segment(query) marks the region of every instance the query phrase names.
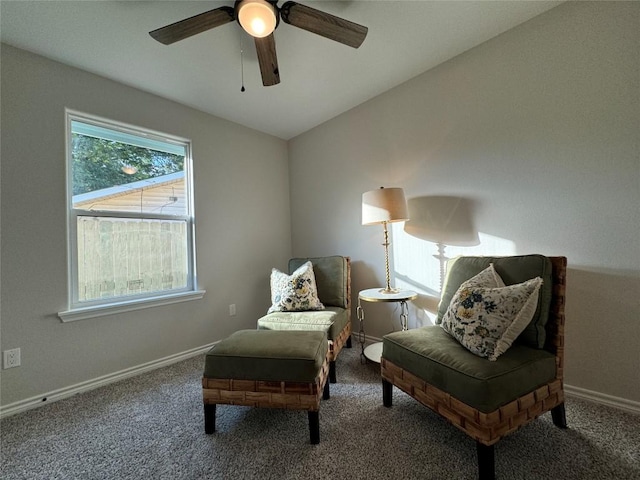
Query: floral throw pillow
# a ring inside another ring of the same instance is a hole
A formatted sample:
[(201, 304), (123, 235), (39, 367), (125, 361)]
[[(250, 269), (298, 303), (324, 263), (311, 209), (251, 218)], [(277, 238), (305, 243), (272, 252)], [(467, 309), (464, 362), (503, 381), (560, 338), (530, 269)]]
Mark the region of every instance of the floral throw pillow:
[(543, 279), (538, 277), (519, 284), (505, 286), (492, 265), (461, 285), (454, 296), (443, 318), (442, 327), (472, 353), (494, 361), (510, 347), (513, 342), (531, 321), (537, 307), (539, 291)]
[(288, 275), (274, 268), (272, 271), (270, 280), (271, 286), (271, 298), (272, 304), (267, 313), (293, 311), (322, 310), (325, 308), (318, 298), (315, 277), (313, 270), (312, 263), (309, 261), (302, 265), (290, 275)]

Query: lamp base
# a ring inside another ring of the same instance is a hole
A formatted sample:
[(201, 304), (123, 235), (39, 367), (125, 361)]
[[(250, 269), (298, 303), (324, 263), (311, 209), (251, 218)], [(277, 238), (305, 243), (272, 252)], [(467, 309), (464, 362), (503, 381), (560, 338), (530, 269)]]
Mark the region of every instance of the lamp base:
[(380, 293), (387, 294), (396, 294), (400, 292), (400, 289), (390, 287), (386, 287), (379, 290)]

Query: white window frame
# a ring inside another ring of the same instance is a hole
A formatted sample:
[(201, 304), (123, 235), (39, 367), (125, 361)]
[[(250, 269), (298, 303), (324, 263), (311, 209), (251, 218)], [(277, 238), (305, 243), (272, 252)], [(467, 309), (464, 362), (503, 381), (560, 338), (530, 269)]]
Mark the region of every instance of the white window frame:
[[(202, 298), (206, 292), (197, 288), (195, 252), (195, 219), (194, 210), (191, 142), (186, 139), (68, 109), (65, 109), (65, 126), (67, 193), (67, 233), (68, 255), (68, 310), (58, 313), (60, 320), (66, 322), (114, 314)], [(184, 173), (187, 210), (186, 215), (181, 216), (161, 214), (138, 214), (127, 212), (93, 211), (73, 209), (72, 147), (71, 143), (72, 121), (85, 123), (150, 139), (178, 145), (185, 148)], [(187, 226), (187, 249), (188, 263), (187, 284), (186, 288), (119, 297), (79, 302), (78, 297), (78, 265), (77, 220), (79, 216), (164, 219), (185, 221)]]

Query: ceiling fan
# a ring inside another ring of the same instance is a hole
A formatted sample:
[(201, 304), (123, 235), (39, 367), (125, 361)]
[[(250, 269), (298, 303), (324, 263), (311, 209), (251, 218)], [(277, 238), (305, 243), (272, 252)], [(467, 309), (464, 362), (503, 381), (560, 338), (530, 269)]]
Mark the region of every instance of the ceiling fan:
[(163, 44), (168, 45), (205, 31), (237, 20), (243, 29), (254, 38), (262, 79), (264, 86), (277, 85), (280, 81), (275, 42), (273, 32), (281, 19), (286, 23), (358, 49), (368, 33), (368, 28), (322, 11), (291, 1), (285, 2), (281, 7), (277, 6), (277, 0), (236, 0), (233, 7), (223, 6), (154, 30), (148, 33), (156, 40)]

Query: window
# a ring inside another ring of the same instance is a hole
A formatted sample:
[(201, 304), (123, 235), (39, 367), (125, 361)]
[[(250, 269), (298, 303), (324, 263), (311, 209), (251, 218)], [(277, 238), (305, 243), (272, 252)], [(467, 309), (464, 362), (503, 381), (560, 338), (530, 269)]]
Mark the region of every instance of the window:
[(192, 194), (190, 144), (186, 140), (68, 111), (67, 118), (68, 223), (70, 270), (70, 293), (69, 310), (59, 314), (63, 321), (73, 320), (171, 302), (201, 297), (204, 292), (197, 292), (195, 282), (195, 263), (193, 243), (194, 220)]

